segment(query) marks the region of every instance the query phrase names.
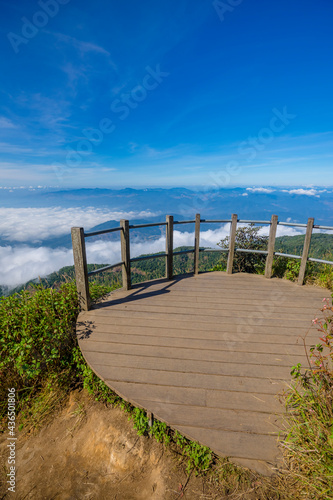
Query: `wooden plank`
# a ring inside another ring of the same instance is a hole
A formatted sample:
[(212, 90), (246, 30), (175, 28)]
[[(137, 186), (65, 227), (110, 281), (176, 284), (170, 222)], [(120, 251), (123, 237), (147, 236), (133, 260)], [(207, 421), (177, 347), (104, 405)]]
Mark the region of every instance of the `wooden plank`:
[(275, 394), (268, 394), (235, 392), (220, 390), (206, 390), (206, 406), (211, 407), (230, 409), (246, 410), (267, 413), (265, 412), (282, 414), (286, 412), (284, 406), (279, 399)]
[(226, 390), (244, 392), (271, 394), (275, 394), (287, 386), (282, 380), (247, 377), (238, 377), (223, 375), (210, 375), (194, 373), (188, 373), (174, 372), (159, 370), (150, 370), (137, 368), (117, 367), (103, 365), (99, 365), (94, 363), (94, 367), (104, 380), (112, 387), (112, 381), (118, 381), (145, 383), (153, 383), (159, 385), (182, 387), (196, 388)]
[(193, 405), (192, 406), (178, 405), (173, 403), (161, 402), (152, 402), (144, 399), (140, 399), (140, 406), (148, 408), (157, 418), (166, 421), (173, 427), (182, 425), (201, 428), (203, 423), (205, 423), (205, 429), (240, 432), (244, 432), (262, 435), (277, 435), (281, 422), (281, 415), (263, 414), (257, 412), (243, 411), (232, 409), (225, 409), (211, 408)]
[[(186, 294), (177, 294), (173, 293), (164, 295), (137, 296), (117, 299), (116, 296), (108, 307), (113, 307), (116, 305), (139, 304), (148, 304), (160, 306), (171, 307), (178, 309), (183, 308), (185, 309), (194, 307), (198, 310), (213, 310), (219, 308), (230, 308), (235, 306), (235, 300), (227, 296), (219, 298), (213, 297), (209, 298), (194, 296), (189, 296)], [(312, 300), (305, 301), (301, 299), (297, 301), (292, 302), (288, 300), (282, 300), (277, 302), (276, 307), (280, 310), (295, 310), (296, 313), (309, 310), (309, 306), (322, 308), (322, 298), (316, 298), (316, 303)], [(253, 311), (253, 308), (258, 306), (258, 302), (252, 298), (242, 299), (242, 310), (249, 311)], [(266, 299), (261, 302), (259, 307), (271, 307), (273, 302), (266, 293)]]
[(267, 414), (273, 413), (284, 414), (284, 407), (275, 395), (267, 394), (253, 394), (249, 393), (213, 390), (190, 388), (160, 386), (156, 385), (113, 381), (113, 390), (122, 397), (134, 401), (144, 401), (162, 402), (193, 406), (206, 406), (212, 408), (231, 409), (243, 411), (249, 411)]
[[(198, 328), (204, 329), (212, 326), (219, 327), (218, 321), (222, 321), (222, 317), (217, 314), (205, 316), (199, 314), (197, 318), (193, 318), (193, 315), (183, 313), (171, 315), (152, 311), (148, 313), (141, 311), (133, 311), (129, 314), (126, 310), (111, 309), (100, 309), (98, 312), (94, 310), (91, 311), (91, 318), (99, 318), (106, 317), (111, 324), (115, 321), (129, 318), (133, 321), (140, 320), (144, 320), (147, 325), (152, 324), (156, 326), (163, 326), (167, 321), (169, 326), (176, 328), (186, 326), (194, 330), (198, 324)], [(262, 317), (257, 311), (250, 315), (243, 312), (239, 311), (236, 318), (236, 313), (223, 316), (223, 323), (226, 324), (228, 323), (236, 326), (243, 325), (257, 326), (260, 320), (259, 326), (273, 327), (269, 317)], [(302, 319), (302, 316), (296, 317), (293, 315), (289, 315), (279, 320), (279, 325), (287, 327), (301, 327), (306, 328), (311, 326), (311, 319)]]
[[(123, 331), (130, 333), (139, 332), (157, 336), (163, 336), (170, 335), (185, 338), (193, 338), (219, 340), (237, 342), (251, 341), (267, 343), (285, 343), (294, 344), (298, 341), (301, 342), (303, 337), (307, 332), (307, 328), (302, 329), (297, 326), (293, 327), (289, 326), (280, 326), (273, 329), (263, 325), (252, 326), (245, 323), (240, 323), (236, 325), (232, 323), (228, 324), (211, 324), (207, 329), (204, 324), (189, 323), (169, 322), (166, 328), (166, 323), (162, 323), (151, 320), (150, 323), (147, 319), (119, 318), (111, 316), (98, 316), (89, 318), (88, 321), (80, 321), (82, 327), (86, 332), (90, 332), (97, 324), (105, 331), (115, 331), (114, 329), (118, 327), (122, 327)], [(319, 338), (318, 333), (312, 333), (311, 338)]]
[(282, 456), (279, 456), (275, 463), (264, 462), (266, 461), (255, 459), (248, 459), (236, 457), (231, 457), (231, 461), (235, 464), (244, 468), (249, 469), (265, 476), (271, 476), (276, 475), (277, 469), (283, 467)]
[[(211, 361), (202, 361), (187, 359), (175, 359), (164, 357), (157, 358), (152, 356), (148, 356), (116, 353), (115, 354), (106, 350), (104, 352), (96, 351), (89, 347), (89, 350), (83, 350), (85, 357), (92, 366), (97, 365), (102, 365), (115, 367), (134, 368), (169, 372), (199, 374), (217, 376), (232, 376), (236, 378), (248, 377), (257, 378), (268, 378), (272, 380), (281, 380), (290, 378), (290, 367), (274, 365), (266, 365), (246, 364), (238, 365), (231, 363), (222, 363)], [(110, 346), (106, 344), (105, 349)]]
[(277, 438), (274, 436), (267, 436), (238, 432), (232, 432), (193, 427), (180, 425), (175, 427), (179, 432), (188, 437), (208, 446), (218, 454), (230, 457), (247, 458), (265, 460), (272, 463), (276, 463), (280, 454), (276, 445)]
[[(94, 331), (92, 335), (87, 338), (84, 335), (84, 328), (82, 331), (83, 335), (81, 336), (78, 330), (79, 345), (85, 350), (84, 344), (89, 344), (92, 339), (95, 342), (113, 342), (118, 344), (133, 345), (172, 347), (177, 348), (188, 348), (202, 350), (209, 350), (221, 352), (227, 352), (230, 358), (230, 349), (228, 349), (228, 343), (224, 340), (201, 339), (184, 337), (177, 337), (177, 331), (172, 332), (174, 336), (160, 336), (154, 335), (154, 329), (151, 335), (138, 334), (137, 329), (133, 327), (134, 333), (129, 333), (126, 327), (114, 327), (115, 333), (111, 330), (107, 332), (99, 328)], [(265, 344), (259, 340), (258, 342), (250, 342), (245, 344), (242, 340), (237, 342), (232, 342), (232, 352), (237, 355), (237, 353), (247, 353), (251, 358), (252, 354), (276, 355), (283, 358), (287, 357), (290, 362), (297, 357), (305, 356), (304, 346), (296, 343), (295, 339), (291, 340), (295, 343), (286, 343), (290, 340), (284, 336), (281, 343), (277, 343), (269, 342)], [(146, 333), (145, 328), (141, 332)], [(311, 341), (306, 345), (312, 345)]]
[[(127, 313), (142, 314), (147, 312), (150, 318), (150, 315), (164, 314), (178, 318), (185, 316), (198, 317), (202, 318), (208, 322), (214, 322), (223, 318), (230, 317), (256, 317), (261, 318), (262, 316), (271, 320), (280, 320), (282, 316), (284, 320), (305, 320), (308, 324), (308, 320), (312, 320), (316, 311), (316, 307), (309, 311), (309, 307), (297, 312), (286, 309), (282, 309), (277, 305), (266, 303), (254, 306), (251, 311), (249, 308), (234, 311), (229, 308), (224, 308), (188, 307), (184, 308), (182, 304), (168, 305), (150, 304), (149, 301), (144, 303), (136, 301), (134, 303), (114, 304), (105, 311), (112, 313), (115, 311), (124, 311)], [(213, 318), (212, 320), (207, 318)]]
[[(129, 356), (147, 356), (160, 359), (167, 358), (174, 360), (189, 360), (201, 362), (220, 363), (236, 366), (254, 365), (258, 371), (262, 371), (266, 365), (273, 366), (287, 367), (290, 372), (291, 363), (301, 362), (305, 362), (306, 358), (305, 354), (289, 356), (285, 355), (281, 356), (267, 353), (233, 352), (230, 356), (230, 350), (218, 350), (208, 349), (206, 345), (203, 349), (165, 346), (163, 347), (151, 345), (150, 346), (137, 344), (134, 345), (121, 343), (107, 342), (104, 335), (104, 341), (98, 341), (92, 340), (80, 342), (80, 347), (84, 353), (93, 352), (120, 354), (125, 354)], [(186, 365), (184, 364), (184, 372)]]
[[(171, 282), (163, 280), (157, 280), (148, 284), (146, 283), (139, 285), (133, 285), (132, 295), (138, 295), (146, 293), (150, 294), (159, 291), (162, 293), (168, 293), (182, 290), (194, 291), (200, 294), (212, 288), (214, 293), (218, 291), (222, 294), (226, 294), (226, 289), (238, 292), (246, 292), (250, 290), (254, 290), (263, 292), (279, 290), (284, 293), (293, 294), (300, 297), (313, 296), (327, 294), (330, 290), (307, 285), (302, 288), (297, 288), (296, 284), (287, 280), (277, 280), (273, 278), (269, 281), (263, 281), (263, 276), (258, 276), (260, 280), (249, 281), (241, 280), (235, 280), (231, 281), (235, 275), (229, 277), (225, 275), (219, 280), (213, 278), (209, 280), (201, 278), (201, 274), (197, 277), (192, 277), (180, 280), (175, 279)], [(126, 291), (118, 290), (109, 295), (127, 296)]]
[[(158, 296), (150, 298), (135, 299), (127, 301), (124, 300), (111, 302), (107, 307), (111, 310), (114, 305), (123, 305), (125, 310), (127, 304), (132, 305), (143, 305), (160, 306), (168, 308), (175, 308), (175, 310), (183, 309), (184, 313), (195, 307), (198, 311), (204, 311), (211, 312), (228, 309), (235, 310), (235, 299), (228, 298), (220, 300), (216, 299), (214, 302), (208, 298), (197, 301), (197, 299), (179, 295), (170, 297), (164, 297)], [(280, 301), (272, 301), (266, 296), (259, 304), (260, 309), (264, 309), (267, 313), (272, 309), (280, 311), (282, 318), (285, 313), (289, 313), (293, 312), (295, 316), (304, 315), (304, 313), (309, 317), (314, 314), (317, 316), (321, 314), (322, 302), (322, 298), (309, 301), (300, 301), (294, 305), (290, 300)], [(258, 311), (258, 301), (248, 299), (246, 303), (242, 303), (242, 311), (251, 313), (256, 308)], [(95, 310), (106, 309), (106, 307), (94, 308)], [(237, 304), (237, 309), (241, 308)]]
[[(283, 286), (276, 284), (270, 287), (261, 283), (259, 283), (252, 285), (249, 282), (249, 286), (238, 285), (225, 283), (223, 287), (221, 283), (211, 281), (206, 283), (198, 283), (192, 282), (187, 284), (179, 283), (175, 283), (173, 289), (180, 291), (194, 291), (200, 294), (203, 293), (213, 293), (217, 292), (220, 294), (224, 295), (228, 292), (247, 293), (245, 292), (267, 293), (267, 291), (273, 294), (276, 292), (285, 293), (289, 295), (296, 295), (300, 297), (313, 296), (321, 296), (323, 293), (325, 295), (330, 291), (324, 288), (305, 287), (304, 290), (300, 288), (298, 293), (295, 289), (296, 283), (290, 282), (291, 286)], [(152, 287), (148, 291), (155, 291)]]
[(147, 401), (157, 401), (172, 402), (176, 404), (203, 406), (205, 406), (205, 397), (206, 393), (205, 389), (174, 387), (170, 387), (147, 384), (120, 382), (113, 381), (113, 390), (123, 398), (127, 400), (138, 401), (145, 399)]
[(139, 290), (132, 290), (132, 293), (127, 294), (120, 292), (115, 292), (107, 298), (106, 303), (115, 299), (119, 300), (146, 298), (159, 296), (163, 298), (168, 297), (178, 296), (182, 294), (185, 296), (192, 297), (204, 298), (208, 295), (219, 299), (229, 298), (230, 294), (233, 297), (241, 297), (245, 299), (254, 298), (253, 296), (268, 296), (272, 299), (279, 298), (282, 300), (284, 296), (292, 298), (296, 300), (304, 300), (319, 299), (329, 294), (329, 290), (314, 288), (310, 291), (307, 287), (294, 289), (296, 285), (290, 289), (273, 287), (266, 288), (264, 287), (253, 287), (246, 289), (241, 287), (223, 288), (190, 286), (184, 287), (180, 285), (176, 286), (171, 282), (169, 289), (160, 288)]
[[(133, 295), (134, 293), (138, 296), (146, 294), (151, 295), (155, 294), (159, 292), (161, 295), (180, 292), (185, 293), (191, 292), (200, 296), (208, 293), (213, 294), (217, 293), (223, 296), (227, 296), (231, 293), (246, 297), (249, 292), (259, 294), (267, 294), (268, 291), (272, 296), (275, 293), (292, 297), (303, 298), (323, 297), (329, 294), (329, 290), (322, 288), (311, 287), (298, 288), (299, 292), (295, 290), (296, 285), (291, 283), (292, 287), (278, 286), (266, 287), (261, 285), (244, 287), (245, 286), (228, 286), (226, 283), (225, 286), (217, 285), (210, 283), (204, 285), (193, 283), (186, 285), (172, 281), (168, 286), (153, 286), (138, 290), (133, 290)], [(122, 292), (114, 292), (111, 296), (115, 296)]]
[(303, 308), (307, 309), (310, 307), (314, 310), (319, 312), (322, 307), (322, 301), (325, 294), (315, 297), (296, 298), (285, 294), (281, 296), (273, 296), (267, 293), (259, 294), (245, 294), (244, 296), (235, 293), (222, 296), (217, 294), (201, 295), (201, 298), (195, 293), (187, 293), (175, 292), (170, 295), (166, 294), (145, 295), (128, 298), (119, 298), (114, 297), (114, 299), (93, 307), (94, 310), (111, 309), (113, 305), (128, 304), (144, 304), (147, 302), (152, 305), (159, 302), (166, 306), (176, 303), (177, 308), (182, 307), (186, 308), (191, 307), (197, 307), (215, 310), (223, 308), (249, 310), (253, 310), (254, 307), (272, 307), (272, 305), (279, 309), (294, 310), (301, 313)]

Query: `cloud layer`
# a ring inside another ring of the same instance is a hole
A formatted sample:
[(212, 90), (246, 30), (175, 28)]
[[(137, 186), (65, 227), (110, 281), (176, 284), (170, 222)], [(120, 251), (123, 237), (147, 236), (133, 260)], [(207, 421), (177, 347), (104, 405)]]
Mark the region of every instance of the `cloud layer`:
[(69, 208), (53, 207), (49, 208), (0, 208), (0, 236), (9, 242), (16, 241), (27, 243), (30, 241), (34, 243), (51, 237), (61, 236), (69, 233), (71, 226), (81, 226), (87, 229), (109, 220), (119, 220), (122, 218), (130, 219), (151, 217), (157, 214), (147, 211), (136, 212), (130, 211), (126, 212), (118, 211), (113, 211), (91, 207), (83, 209), (78, 207)]

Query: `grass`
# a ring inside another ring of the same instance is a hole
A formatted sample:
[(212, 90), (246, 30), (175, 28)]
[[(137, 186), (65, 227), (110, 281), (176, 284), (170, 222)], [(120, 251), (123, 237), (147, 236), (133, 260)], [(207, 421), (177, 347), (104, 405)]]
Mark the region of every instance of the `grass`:
[(305, 367), (298, 364), (292, 368), (291, 374), (294, 379), (294, 383), (284, 395), (287, 413), (287, 425), (288, 433), (286, 438), (282, 443), (288, 468), (285, 474), (292, 480), (297, 481), (298, 491), (300, 498), (333, 499), (333, 310), (331, 299), (325, 298), (322, 310), (322, 317), (314, 319), (313, 323), (317, 326), (320, 336), (318, 344), (311, 346), (307, 353), (309, 365)]

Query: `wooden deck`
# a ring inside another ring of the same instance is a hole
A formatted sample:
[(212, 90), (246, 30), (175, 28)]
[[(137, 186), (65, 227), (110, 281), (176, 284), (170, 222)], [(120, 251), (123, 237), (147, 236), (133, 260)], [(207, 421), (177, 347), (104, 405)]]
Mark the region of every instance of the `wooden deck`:
[(281, 418), (284, 409), (276, 396), (290, 381), (290, 368), (298, 362), (307, 363), (301, 338), (309, 331), (307, 345), (316, 343), (318, 339), (317, 331), (311, 324), (328, 292), (314, 287), (301, 287), (288, 281), (276, 279), (267, 280), (263, 276), (242, 274), (227, 275), (221, 272), (212, 272), (189, 277), (154, 281), (135, 286), (129, 291), (116, 291), (90, 311), (81, 313), (78, 320), (77, 333), (80, 347), (87, 362), (99, 377), (114, 391), (134, 405), (145, 409), (184, 435), (209, 447), (219, 455), (229, 457), (234, 462), (269, 475), (279, 463), (280, 453), (277, 444), (277, 434), (281, 428)]

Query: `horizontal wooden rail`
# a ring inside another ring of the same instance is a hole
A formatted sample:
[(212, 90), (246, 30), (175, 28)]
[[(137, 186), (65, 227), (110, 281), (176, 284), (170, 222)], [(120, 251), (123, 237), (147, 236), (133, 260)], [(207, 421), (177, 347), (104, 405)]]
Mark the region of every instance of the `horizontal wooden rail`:
[(139, 224), (135, 225), (129, 225), (129, 229), (134, 229), (150, 227), (162, 226), (166, 226), (167, 223), (165, 222), (158, 222), (156, 223)]
[(130, 261), (133, 262), (139, 261), (146, 260), (154, 258), (162, 257), (166, 257), (168, 255), (165, 253), (160, 253), (156, 254), (153, 254), (131, 258)]
[(173, 255), (177, 255), (186, 254), (194, 253), (196, 251), (193, 249), (191, 250), (186, 250), (173, 252)]
[(229, 251), (229, 249), (227, 248), (214, 249), (212, 248), (203, 248), (198, 250), (200, 251), (198, 252), (224, 252), (228, 253)]
[(302, 259), (302, 256), (289, 254), (277, 252), (274, 252), (274, 255), (277, 256), (289, 258), (296, 259)]
[(260, 224), (267, 225), (271, 224), (271, 221), (263, 220), (238, 220), (238, 223), (247, 224)]
[[(203, 252), (216, 252), (228, 254), (227, 273), (231, 274), (233, 270), (233, 261), (236, 253), (252, 253), (266, 256), (265, 278), (270, 278), (272, 274), (273, 257), (283, 257), (293, 259), (299, 259), (301, 263), (298, 284), (303, 285), (307, 262), (333, 265), (333, 262), (309, 257), (311, 238), (314, 229), (325, 230), (333, 230), (331, 226), (314, 225), (314, 219), (310, 218), (307, 224), (295, 222), (280, 222), (277, 215), (272, 216), (271, 221), (263, 220), (252, 220), (238, 219), (237, 215), (233, 214), (231, 219), (201, 219), (200, 214), (196, 214), (195, 220), (174, 221), (172, 216), (167, 216), (165, 221), (144, 224), (130, 225), (128, 220), (122, 220), (119, 227), (97, 231), (85, 233), (83, 228), (72, 228), (72, 239), (77, 288), (82, 309), (88, 310), (90, 306), (89, 285), (88, 277), (116, 267), (122, 267), (123, 289), (131, 289), (131, 263), (160, 257), (165, 258), (166, 266), (166, 278), (173, 279), (173, 256), (194, 253), (194, 275), (199, 273), (199, 254)], [(85, 238), (110, 233), (120, 231), (122, 261), (99, 269), (94, 270), (88, 273), (86, 255)], [(166, 226), (166, 252), (130, 258), (130, 230), (157, 226)], [(267, 250), (243, 249), (236, 246), (237, 224), (257, 224), (270, 226)], [(305, 228), (306, 232), (302, 256), (278, 252), (275, 252), (275, 244), (277, 225), (284, 226)], [(202, 223), (230, 224), (229, 247), (216, 249), (212, 248), (200, 248), (200, 227)], [(188, 250), (174, 251), (173, 246), (174, 226), (182, 224), (195, 224), (193, 249)]]
[(313, 228), (314, 229), (330, 230), (333, 230), (333, 226), (326, 226), (318, 225), (314, 225)]
[(200, 219), (200, 222), (203, 223), (231, 223), (231, 219), (214, 220), (204, 219)]
[(186, 220), (184, 221), (174, 221), (173, 223), (174, 225), (183, 224), (189, 224), (197, 222), (194, 220)]
[(95, 270), (88, 272), (88, 276), (94, 275), (107, 270), (117, 267), (121, 266), (125, 263), (122, 261), (115, 264), (109, 265)]
[(237, 248), (236, 247), (235, 252), (244, 253), (252, 253), (257, 254), (268, 255), (268, 251), (263, 250), (259, 250), (245, 249)]
[(307, 224), (300, 223), (296, 223), (282, 222), (281, 223), (279, 220), (278, 225), (285, 226), (298, 227), (307, 228)]
[(308, 260), (308, 261), (313, 262), (325, 264), (333, 265), (333, 261), (328, 261), (320, 259), (313, 258), (309, 257)]
[(84, 233), (84, 236), (85, 238), (94, 236), (109, 233), (116, 232), (121, 230), (121, 227), (117, 227), (115, 228), (103, 230), (98, 231), (89, 233)]

